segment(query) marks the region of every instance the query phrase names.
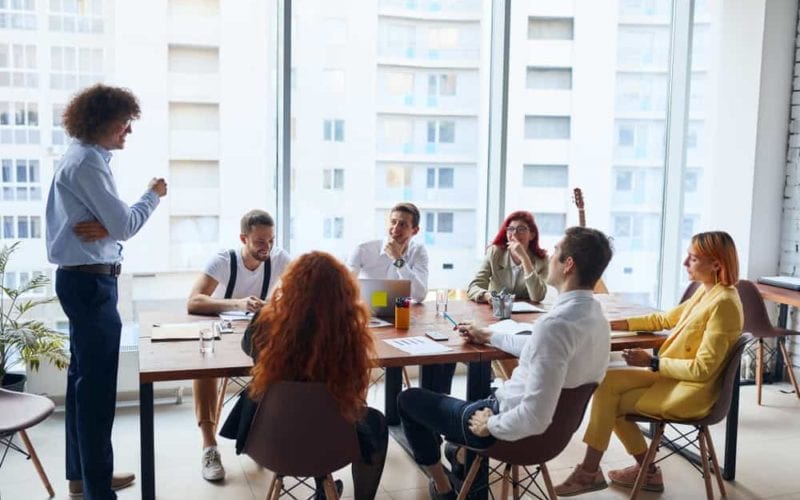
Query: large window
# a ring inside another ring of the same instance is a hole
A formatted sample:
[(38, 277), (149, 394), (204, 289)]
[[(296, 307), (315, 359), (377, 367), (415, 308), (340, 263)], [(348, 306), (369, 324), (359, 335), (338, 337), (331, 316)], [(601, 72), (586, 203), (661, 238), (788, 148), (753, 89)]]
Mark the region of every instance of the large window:
[(505, 212), (520, 209), (534, 212), (544, 244), (550, 251), (566, 226), (578, 223), (578, 214), (571, 201), (572, 189), (580, 186), (584, 196), (587, 224), (599, 228), (614, 238), (616, 254), (604, 278), (609, 289), (636, 301), (653, 304), (658, 300), (659, 274), (655, 264), (660, 259), (662, 192), (664, 177), (670, 41), (672, 0), (651, 0), (646, 8), (622, 1), (615, 15), (596, 16), (597, 5), (587, 1), (560, 6), (523, 2), (511, 4), (511, 66), (509, 72), (509, 100), (505, 200)]
[[(422, 213), (417, 241), (426, 245), (431, 259), (429, 286), (466, 287), (484, 247), (477, 219), (484, 217), (478, 205), (480, 180), (484, 175), (486, 115), (479, 104), (488, 93), (488, 66), (482, 62), (482, 50), (487, 50), (489, 22), (481, 1), (441, 2), (433, 13), (416, 2), (386, 2), (366, 3), (341, 0), (310, 0), (292, 3), (292, 15), (297, 31), (293, 33), (291, 66), (303, 77), (292, 92), (292, 118), (297, 122), (297, 140), (292, 143), (291, 252), (295, 255), (313, 249), (324, 249), (344, 260), (359, 242), (385, 237), (389, 209), (403, 200), (417, 204)], [(332, 73), (332, 63), (320, 64), (322, 54), (326, 61), (336, 61), (336, 73)], [(331, 87), (338, 89), (336, 98), (330, 98)], [(320, 31), (331, 36), (305, 36)]]

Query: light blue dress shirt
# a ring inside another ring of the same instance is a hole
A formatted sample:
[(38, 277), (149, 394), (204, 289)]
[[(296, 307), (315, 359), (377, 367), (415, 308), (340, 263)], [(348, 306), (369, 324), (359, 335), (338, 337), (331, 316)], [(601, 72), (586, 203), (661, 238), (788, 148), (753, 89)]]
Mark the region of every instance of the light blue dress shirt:
[[(122, 245), (117, 242), (127, 240), (139, 231), (159, 203), (159, 196), (149, 188), (138, 201), (130, 207), (119, 198), (109, 163), (112, 155), (109, 151), (100, 146), (73, 141), (69, 146), (54, 173), (46, 208), (46, 239), (49, 262), (60, 265), (108, 264), (121, 262), (122, 258)], [(85, 242), (79, 239), (72, 229), (77, 223), (92, 220), (98, 220), (108, 231), (108, 237), (92, 242)]]

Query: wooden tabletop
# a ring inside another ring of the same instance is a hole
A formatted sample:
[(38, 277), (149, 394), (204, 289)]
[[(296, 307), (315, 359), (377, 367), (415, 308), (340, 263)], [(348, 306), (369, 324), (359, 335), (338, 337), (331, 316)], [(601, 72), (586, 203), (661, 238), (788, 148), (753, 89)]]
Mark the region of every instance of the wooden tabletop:
[[(233, 322), (236, 333), (222, 335), (220, 340), (215, 341), (215, 352), (210, 355), (200, 354), (198, 341), (165, 341), (151, 342), (152, 325), (165, 323), (208, 322), (210, 317), (174, 312), (151, 313), (139, 315), (140, 333), (139, 349), (140, 383), (171, 380), (247, 375), (252, 365), (251, 359), (243, 353), (240, 346), (242, 333), (248, 322), (242, 321)], [(392, 327), (376, 328), (372, 330), (376, 339), (376, 361), (379, 366), (390, 367), (425, 364), (437, 364), (455, 362), (474, 362), (514, 358), (510, 354), (488, 345), (466, 344), (446, 319), (436, 317), (433, 303), (424, 303), (411, 306), (411, 329), (399, 330)], [(412, 355), (379, 340), (425, 335), (430, 330), (449, 334), (449, 340), (440, 342), (453, 350), (432, 355)], [(457, 321), (472, 320), (482, 324), (489, 324), (497, 321), (492, 315), (491, 306), (467, 301), (451, 301), (448, 305), (448, 314)], [(596, 295), (609, 319), (618, 319), (651, 312), (651, 308), (626, 303), (612, 295)], [(660, 334), (640, 334), (632, 337), (615, 338), (611, 340), (611, 351), (634, 347), (647, 348), (659, 347), (666, 337)], [(542, 313), (513, 314), (512, 319), (519, 322), (534, 322)], [(550, 309), (550, 304), (539, 304), (544, 309)]]
[(797, 291), (779, 287), (754, 282), (763, 298), (779, 304), (784, 304), (795, 307), (800, 307), (800, 291)]

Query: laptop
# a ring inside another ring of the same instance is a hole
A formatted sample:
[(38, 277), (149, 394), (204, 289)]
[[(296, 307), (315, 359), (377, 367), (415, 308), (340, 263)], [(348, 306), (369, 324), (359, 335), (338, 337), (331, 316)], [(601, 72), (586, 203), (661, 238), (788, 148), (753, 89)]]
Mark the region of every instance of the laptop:
[(800, 291), (800, 278), (796, 277), (784, 276), (770, 276), (768, 277), (762, 277), (758, 278), (758, 282), (764, 284), (770, 285), (792, 290)]
[(380, 318), (385, 318), (394, 320), (395, 299), (410, 296), (410, 280), (374, 279), (359, 279), (359, 282), (362, 301), (369, 306), (373, 316)]

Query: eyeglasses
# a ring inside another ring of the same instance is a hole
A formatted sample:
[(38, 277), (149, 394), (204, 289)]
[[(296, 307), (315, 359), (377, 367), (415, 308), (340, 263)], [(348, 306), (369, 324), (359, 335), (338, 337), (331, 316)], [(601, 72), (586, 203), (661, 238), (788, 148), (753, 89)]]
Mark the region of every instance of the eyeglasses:
[(529, 229), (527, 226), (510, 226), (506, 228), (506, 233), (511, 234), (515, 233), (520, 234), (528, 233)]

